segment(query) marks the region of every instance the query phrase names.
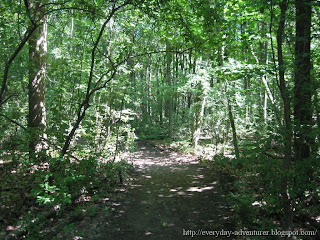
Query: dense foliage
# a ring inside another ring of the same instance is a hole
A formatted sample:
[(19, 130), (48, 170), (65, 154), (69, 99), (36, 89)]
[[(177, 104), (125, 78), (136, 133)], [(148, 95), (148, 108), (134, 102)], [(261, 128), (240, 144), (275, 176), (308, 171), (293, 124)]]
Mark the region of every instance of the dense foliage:
[[(258, 1), (254, 0), (148, 1), (141, 0), (91, 1), (44, 0), (10, 1), (1, 0), (0, 25), (1, 43), (0, 140), (1, 210), (0, 223), (2, 228), (17, 223), (25, 227), (31, 239), (37, 239), (41, 226), (38, 209), (53, 209), (56, 213), (74, 204), (81, 195), (97, 196), (100, 190), (123, 180), (123, 176), (131, 167), (127, 162), (136, 138), (161, 140), (168, 139), (185, 150), (198, 153), (201, 159), (205, 158), (235, 181), (236, 189), (229, 197), (239, 217), (238, 226), (259, 230), (275, 228), (291, 230), (297, 227), (315, 230), (319, 224), (319, 161), (320, 108), (319, 73), (320, 68), (319, 41), (319, 23), (320, 7), (318, 1), (298, 0), (291, 2), (284, 0)], [(29, 224), (38, 219), (38, 229)]]

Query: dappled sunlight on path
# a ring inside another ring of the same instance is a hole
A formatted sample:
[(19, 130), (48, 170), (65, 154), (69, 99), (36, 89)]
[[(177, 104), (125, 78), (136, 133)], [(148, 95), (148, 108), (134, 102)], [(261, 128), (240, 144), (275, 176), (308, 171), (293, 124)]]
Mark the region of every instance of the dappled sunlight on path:
[[(84, 221), (77, 225), (75, 229), (87, 229), (83, 233), (83, 239), (115, 239), (119, 240), (152, 239), (187, 239), (192, 237), (183, 235), (188, 230), (233, 230), (232, 210), (224, 197), (228, 192), (228, 183), (222, 183), (218, 177), (204, 165), (199, 164), (195, 156), (182, 154), (170, 151), (162, 151), (144, 142), (137, 142), (137, 150), (132, 157), (132, 162), (136, 169), (133, 179), (125, 185), (118, 188), (115, 195), (105, 202), (108, 211), (103, 212), (94, 218), (90, 224)], [(194, 236), (192, 239), (202, 239), (204, 236), (198, 237)]]
[(182, 155), (177, 152), (169, 151), (162, 151), (158, 149), (151, 146), (147, 147), (149, 146), (144, 143), (138, 143), (137, 145), (139, 150), (134, 153), (133, 156), (133, 162), (136, 166), (145, 168), (145, 167), (149, 168), (146, 165), (171, 166), (176, 164), (180, 165), (181, 164), (197, 164), (198, 162), (195, 156), (194, 156), (190, 154), (186, 155)]

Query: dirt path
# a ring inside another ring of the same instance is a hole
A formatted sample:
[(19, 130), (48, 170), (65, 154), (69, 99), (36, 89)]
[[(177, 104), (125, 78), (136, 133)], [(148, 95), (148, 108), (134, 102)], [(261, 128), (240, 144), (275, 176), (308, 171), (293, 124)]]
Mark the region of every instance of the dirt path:
[[(162, 239), (166, 240), (173, 239), (191, 239), (191, 237), (186, 235), (188, 230), (198, 231), (198, 229), (207, 230), (232, 230), (233, 223), (231, 217), (232, 211), (223, 196), (228, 193), (227, 184), (220, 182), (215, 174), (203, 165), (199, 164), (193, 156), (183, 156), (177, 152), (161, 151), (146, 143), (137, 142), (138, 149), (133, 156), (133, 163), (137, 170), (136, 175), (130, 183), (118, 189), (118, 194), (105, 203), (109, 206), (108, 211), (101, 210), (96, 216), (75, 224), (74, 229), (73, 239), (105, 240), (103, 239), (119, 240)], [(211, 239), (214, 237), (194, 236), (192, 239)]]

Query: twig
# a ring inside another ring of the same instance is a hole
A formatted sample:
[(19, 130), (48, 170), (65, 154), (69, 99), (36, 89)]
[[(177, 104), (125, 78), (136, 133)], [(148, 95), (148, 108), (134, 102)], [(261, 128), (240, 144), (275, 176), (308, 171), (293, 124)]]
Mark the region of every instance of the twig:
[(13, 123), (17, 125), (22, 128), (22, 129), (27, 130), (27, 128), (18, 122), (12, 119), (1, 113), (0, 112), (0, 116), (4, 117), (4, 118)]

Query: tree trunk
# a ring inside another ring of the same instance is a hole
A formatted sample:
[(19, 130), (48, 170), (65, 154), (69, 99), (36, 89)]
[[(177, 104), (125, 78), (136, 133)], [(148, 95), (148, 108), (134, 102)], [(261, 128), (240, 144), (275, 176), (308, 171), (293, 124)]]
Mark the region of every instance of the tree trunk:
[(29, 154), (30, 158), (34, 158), (41, 151), (46, 148), (45, 140), (46, 136), (45, 134), (46, 120), (45, 95), (46, 81), (45, 82), (46, 68), (47, 42), (47, 18), (44, 14), (44, 9), (40, 7), (42, 2), (34, 0), (29, 2), (29, 8), (32, 20), (31, 21), (33, 25), (35, 21), (40, 21), (39, 26), (30, 38), (29, 41), (29, 84), (28, 88), (29, 92), (28, 100), (29, 104), (28, 125), (28, 131), (30, 135), (29, 144)]
[[(167, 40), (166, 45), (166, 79), (169, 89), (172, 85), (171, 66), (172, 59), (172, 55), (170, 52), (171, 49), (170, 46), (169, 42)], [(168, 118), (168, 134), (170, 138), (172, 136), (173, 118), (172, 99), (171, 89), (170, 92), (168, 96), (167, 97), (167, 103), (166, 103)]]
[(312, 139), (309, 135), (311, 130), (312, 122), (312, 104), (311, 100), (312, 90), (311, 76), (310, 74), (311, 68), (310, 53), (311, 31), (311, 15), (312, 13), (311, 0), (295, 0), (296, 14), (296, 31), (295, 54), (295, 73), (294, 84), (295, 82), (294, 91), (294, 119), (296, 131), (294, 138), (295, 160), (298, 161), (309, 157), (311, 152), (312, 144)]
[(240, 153), (238, 145), (237, 135), (236, 130), (234, 119), (232, 112), (231, 104), (229, 98), (228, 99), (228, 114), (231, 127), (233, 136), (233, 142), (236, 158), (237, 159), (241, 158), (240, 157)]
[(281, 204), (284, 212), (283, 223), (285, 230), (289, 231), (292, 229), (293, 219), (293, 203), (290, 195), (289, 194), (289, 188), (290, 182), (288, 178), (288, 174), (291, 168), (291, 153), (292, 145), (291, 147), (292, 133), (290, 106), (290, 103), (285, 80), (285, 66), (284, 64), (282, 47), (284, 30), (286, 18), (286, 12), (288, 5), (287, 0), (283, 0), (280, 4), (281, 13), (280, 17), (279, 26), (277, 32), (277, 43), (279, 71), (279, 86), (281, 95), (283, 102), (285, 128), (284, 139), (284, 160), (282, 166), (282, 187), (281, 185), (282, 191), (281, 193), (282, 197), (282, 202)]
[(106, 27), (112, 17), (115, 13), (116, 11), (130, 3), (128, 2), (116, 8), (114, 4), (107, 18), (102, 25), (100, 31), (92, 49), (91, 54), (91, 63), (89, 76), (87, 86), (86, 94), (85, 98), (80, 105), (78, 110), (77, 117), (77, 118), (73, 126), (73, 127), (66, 138), (64, 145), (61, 151), (61, 156), (65, 155), (69, 147), (77, 129), (79, 128), (80, 124), (84, 118), (86, 114), (87, 109), (90, 107), (89, 102), (90, 104), (90, 99), (93, 94), (99, 90), (106, 87), (107, 83), (109, 83), (114, 77), (116, 73), (116, 69), (114, 68), (111, 75), (108, 80), (104, 81), (104, 82), (101, 86), (97, 86), (93, 88), (92, 87), (93, 76), (95, 68), (95, 62), (96, 52), (99, 43)]
[(201, 129), (201, 125), (203, 120), (204, 112), (206, 101), (206, 96), (201, 96), (203, 97), (198, 97), (195, 99), (194, 106), (194, 113), (193, 126), (192, 143), (195, 148), (196, 146), (197, 148), (200, 137)]
[(156, 84), (157, 104), (157, 108), (158, 122), (161, 126), (162, 124), (162, 106), (163, 104), (162, 105), (163, 98), (162, 100), (162, 95), (159, 88), (160, 88), (160, 79), (161, 75), (160, 71), (161, 67), (159, 67), (160, 59), (160, 58), (157, 54), (156, 68), (155, 72)]

